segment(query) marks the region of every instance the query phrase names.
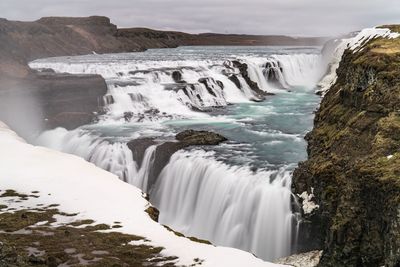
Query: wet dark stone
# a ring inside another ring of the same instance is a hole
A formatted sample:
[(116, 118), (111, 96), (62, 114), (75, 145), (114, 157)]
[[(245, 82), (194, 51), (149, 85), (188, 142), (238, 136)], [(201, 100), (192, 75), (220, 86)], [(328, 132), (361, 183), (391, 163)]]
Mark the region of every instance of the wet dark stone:
[[(155, 153), (154, 163), (149, 175), (148, 188), (150, 188), (156, 181), (163, 168), (167, 165), (172, 155), (179, 150), (192, 146), (198, 146), (217, 145), (227, 140), (225, 137), (219, 134), (207, 131), (186, 130), (177, 134), (174, 141), (167, 141), (157, 146)], [(143, 160), (144, 154), (147, 148), (157, 143), (151, 138), (143, 138), (130, 141), (127, 145), (133, 154), (133, 158), (140, 166)]]
[(175, 82), (178, 83), (182, 82), (182, 75), (180, 71), (173, 71), (172, 73), (172, 77)]
[(146, 149), (151, 146), (156, 144), (158, 143), (154, 141), (154, 138), (139, 138), (141, 139), (136, 139), (131, 141), (127, 143), (128, 148), (132, 151), (133, 158), (136, 163), (140, 166), (141, 166)]

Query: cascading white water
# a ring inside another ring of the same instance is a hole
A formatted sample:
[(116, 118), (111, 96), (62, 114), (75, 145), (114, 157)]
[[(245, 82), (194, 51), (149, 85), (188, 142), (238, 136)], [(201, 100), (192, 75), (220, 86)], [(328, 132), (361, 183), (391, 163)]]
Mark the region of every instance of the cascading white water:
[[(62, 59), (71, 60), (71, 58), (40, 60), (31, 62), (30, 67), (38, 69), (53, 69), (58, 72), (65, 72), (79, 74), (101, 74), (107, 81), (109, 92), (105, 98), (108, 114), (102, 118), (125, 121), (129, 112), (129, 120), (138, 121), (153, 121), (184, 117), (203, 117), (208, 115), (198, 113), (192, 110), (206, 110), (213, 107), (225, 107), (228, 103), (247, 102), (251, 100), (260, 100), (242, 77), (239, 70), (227, 61), (137, 61), (121, 60), (117, 61), (112, 58), (103, 61), (101, 56), (97, 55), (92, 57), (101, 57), (98, 61), (81, 57), (74, 61), (62, 64)], [(257, 83), (260, 89), (267, 92), (276, 89), (276, 84), (270, 81), (269, 73), (274, 72), (280, 88), (287, 89), (292, 86), (308, 86), (317, 82), (321, 75), (319, 66), (320, 56), (313, 54), (295, 54), (293, 55), (273, 55), (266, 58), (260, 57), (254, 57), (238, 58), (241, 62), (246, 63), (248, 75), (252, 81)], [(240, 89), (228, 78), (234, 74), (240, 84)], [(174, 79), (174, 73), (179, 73), (180, 82)]]
[(162, 172), (151, 195), (151, 200), (160, 211), (159, 221), (189, 236), (194, 236), (211, 241), (214, 244), (234, 247), (249, 251), (266, 260), (270, 260), (290, 254), (293, 219), (290, 204), (291, 193), (290, 188), (291, 177), (290, 172), (282, 170), (276, 171), (262, 171), (254, 173), (245, 167), (231, 167), (214, 159), (210, 154), (203, 151), (185, 151), (174, 154), (169, 163)]
[[(117, 55), (94, 55), (85, 57), (38, 60), (29, 65), (34, 68), (51, 68), (58, 72), (101, 74), (107, 80), (108, 92), (104, 99), (106, 104), (107, 114), (102, 117), (96, 130), (103, 133), (98, 135), (88, 130), (79, 129), (72, 131), (57, 129), (43, 133), (38, 139), (38, 143), (61, 151), (78, 155), (104, 169), (114, 173), (124, 180), (150, 193), (151, 200), (160, 210), (160, 222), (188, 235), (208, 240), (217, 245), (231, 246), (251, 252), (268, 261), (291, 253), (293, 221), (290, 186), (291, 176), (286, 160), (282, 160), (281, 169), (252, 171), (246, 166), (230, 166), (217, 160), (210, 152), (198, 151), (176, 152), (151, 189), (148, 185), (149, 174), (155, 158), (156, 146), (148, 147), (139, 167), (125, 141), (137, 138), (140, 134), (130, 132), (132, 124), (144, 128), (151, 124), (167, 127), (162, 122), (181, 118), (208, 121), (213, 116), (196, 111), (217, 107), (225, 107), (231, 103), (243, 103), (244, 107), (249, 107), (248, 116), (255, 116), (254, 125), (236, 121), (236, 116), (228, 119), (233, 123), (227, 127), (234, 133), (240, 125), (246, 125), (247, 129), (237, 134), (246, 136), (253, 132), (262, 134), (276, 131), (281, 136), (293, 136), (292, 132), (284, 132), (286, 125), (281, 129), (260, 129), (256, 121), (273, 113), (255, 115), (250, 100), (260, 100), (232, 61), (236, 60), (247, 65), (247, 74), (252, 81), (257, 83), (261, 90), (287, 93), (286, 89), (295, 90), (297, 86), (310, 86), (309, 90), (313, 89), (319, 73), (319, 54), (292, 54), (286, 55), (250, 56), (230, 56), (228, 62), (223, 59), (201, 60), (129, 60)], [(121, 142), (119, 133), (107, 139), (112, 127), (127, 127), (128, 133)], [(265, 135), (272, 153), (286, 141), (274, 140), (274, 136)], [(283, 99), (279, 106), (291, 107), (292, 100)], [(216, 115), (212, 118), (218, 122), (228, 118)], [(262, 122), (265, 126), (277, 121), (272, 116), (270, 121)], [(296, 153), (296, 150), (284, 149), (282, 153)], [(294, 129), (296, 136), (301, 134)], [(204, 126), (212, 128), (211, 123)], [(257, 137), (252, 136), (249, 143)], [(288, 113), (282, 110), (282, 116)], [(274, 165), (263, 161), (269, 166)], [(266, 110), (264, 105), (260, 110)]]
[(321, 56), (313, 54), (297, 54), (293, 55), (272, 55), (265, 59), (255, 58), (246, 58), (245, 62), (248, 64), (248, 69), (250, 78), (258, 83), (262, 89), (267, 90), (277, 88), (275, 87), (288, 89), (294, 86), (302, 86), (313, 87), (321, 78), (324, 74), (323, 62), (321, 62)]
[(142, 190), (142, 191), (147, 193), (149, 189), (148, 186), (148, 182), (150, 171), (153, 165), (155, 156), (155, 152), (157, 147), (156, 145), (152, 145), (146, 149), (141, 166), (137, 174), (131, 177), (129, 183), (134, 185)]
[(133, 160), (132, 153), (125, 144), (117, 142), (111, 143), (103, 138), (89, 134), (86, 132), (80, 130), (68, 131), (62, 128), (58, 128), (53, 130), (44, 132), (37, 138), (36, 143), (38, 145), (42, 145), (63, 152), (77, 155), (103, 169), (111, 172), (115, 174), (123, 180), (128, 182), (134, 177), (137, 172), (136, 164)]
[(103, 138), (93, 135), (81, 130), (68, 131), (62, 128), (56, 129), (44, 132), (36, 139), (36, 144), (48, 147), (63, 152), (77, 155), (103, 169), (115, 174), (122, 180), (136, 186), (146, 193), (148, 190), (148, 182), (149, 172), (153, 165), (156, 148), (156, 144), (147, 148), (144, 154), (142, 162), (140, 167), (134, 160), (132, 153), (125, 143), (117, 142), (111, 143)]

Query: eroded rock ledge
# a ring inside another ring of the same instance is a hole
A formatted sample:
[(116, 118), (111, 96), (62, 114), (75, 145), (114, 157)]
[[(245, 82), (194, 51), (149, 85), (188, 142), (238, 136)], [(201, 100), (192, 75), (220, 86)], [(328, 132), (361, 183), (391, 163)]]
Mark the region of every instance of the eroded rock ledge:
[(155, 139), (149, 138), (136, 139), (129, 142), (127, 144), (133, 155), (135, 161), (140, 165), (143, 159), (146, 149), (152, 145), (158, 144), (155, 152), (155, 156), (153, 166), (150, 171), (148, 183), (149, 183), (149, 189), (155, 182), (162, 170), (167, 164), (172, 155), (179, 150), (192, 146), (198, 146), (217, 145), (227, 140), (225, 137), (217, 133), (206, 131), (185, 130), (185, 131), (179, 133), (175, 136), (175, 140), (167, 141), (156, 141)]
[[(319, 207), (304, 217), (300, 232), (300, 246), (303, 251), (318, 249), (324, 250), (319, 266), (400, 266), (400, 107), (400, 38), (394, 39), (379, 38), (365, 44), (364, 48), (356, 52), (346, 51), (337, 71), (338, 79), (323, 99), (319, 110), (316, 115), (314, 130), (307, 135), (309, 160), (299, 165), (294, 174), (293, 186), (294, 192), (301, 195), (304, 191), (315, 195), (313, 199)], [(400, 26), (390, 26), (393, 31), (400, 31)]]

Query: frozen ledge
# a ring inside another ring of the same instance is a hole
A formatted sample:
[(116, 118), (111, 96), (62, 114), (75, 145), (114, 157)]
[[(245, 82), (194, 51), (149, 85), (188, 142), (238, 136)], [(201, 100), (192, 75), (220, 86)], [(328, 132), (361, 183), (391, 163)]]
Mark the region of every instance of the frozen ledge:
[[(123, 182), (114, 175), (96, 167), (92, 164), (85, 161), (79, 157), (28, 144), (0, 121), (0, 188), (14, 190), (20, 193), (28, 194), (33, 191), (40, 191), (40, 197), (30, 200), (33, 208), (38, 202), (46, 205), (59, 204), (58, 209), (66, 213), (78, 213), (75, 219), (92, 219), (96, 222), (111, 225), (116, 221), (121, 222), (121, 228), (111, 230), (127, 234), (143, 236), (150, 241), (148, 245), (165, 247), (161, 254), (165, 256), (175, 256), (179, 258), (175, 264), (186, 266), (197, 263), (199, 259), (203, 261), (201, 266), (284, 266), (282, 265), (265, 262), (246, 252), (232, 248), (220, 247), (193, 242), (186, 238), (179, 237), (152, 220), (144, 210), (150, 205), (142, 196), (142, 192), (138, 189)], [(63, 223), (61, 217), (59, 223)]]

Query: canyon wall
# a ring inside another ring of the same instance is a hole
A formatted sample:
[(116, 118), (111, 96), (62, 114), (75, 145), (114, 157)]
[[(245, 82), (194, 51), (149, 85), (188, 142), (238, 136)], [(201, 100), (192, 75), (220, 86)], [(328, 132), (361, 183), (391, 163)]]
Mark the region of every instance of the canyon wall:
[[(306, 211), (300, 232), (300, 247), (304, 250), (320, 249), (324, 250), (319, 266), (399, 266), (400, 262), (400, 110), (400, 38), (389, 39), (379, 37), (362, 44), (359, 49), (353, 50), (347, 49), (337, 70), (337, 80), (324, 97), (315, 118), (313, 131), (307, 135), (309, 160), (300, 164), (294, 174), (293, 187), (296, 194), (302, 194), (307, 203), (311, 200), (315, 209)], [(393, 31), (400, 31), (400, 26), (388, 26)]]

